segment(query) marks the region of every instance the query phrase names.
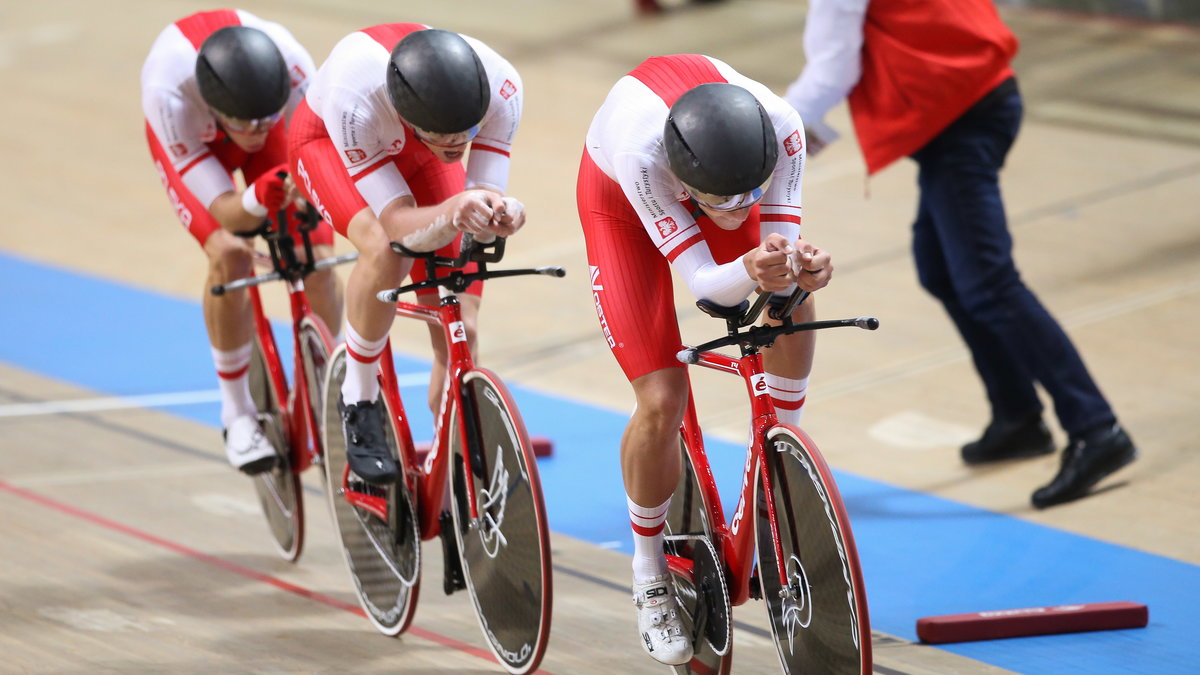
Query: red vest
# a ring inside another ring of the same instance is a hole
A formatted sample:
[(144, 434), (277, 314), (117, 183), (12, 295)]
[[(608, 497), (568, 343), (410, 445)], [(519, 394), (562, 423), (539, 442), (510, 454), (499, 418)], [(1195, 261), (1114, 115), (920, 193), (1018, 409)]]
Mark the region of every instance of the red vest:
[(901, 157), (908, 156), (926, 144), (997, 85), (1013, 74), (1009, 64), (1017, 50), (1017, 40), (999, 17), (992, 0), (871, 0), (865, 17), (861, 78), (849, 95), (850, 110), (869, 174), (879, 171)]

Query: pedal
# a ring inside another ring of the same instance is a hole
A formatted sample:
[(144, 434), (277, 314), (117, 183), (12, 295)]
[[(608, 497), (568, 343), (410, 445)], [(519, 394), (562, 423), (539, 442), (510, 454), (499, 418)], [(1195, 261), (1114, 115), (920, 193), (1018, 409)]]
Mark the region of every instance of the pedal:
[(466, 589), (466, 582), (462, 567), (457, 541), (453, 531), (454, 523), (452, 515), (448, 510), (443, 510), (438, 517), (440, 531), (439, 536), (442, 542), (444, 574), (443, 581), (443, 589), (446, 595), (450, 595), (457, 591)]

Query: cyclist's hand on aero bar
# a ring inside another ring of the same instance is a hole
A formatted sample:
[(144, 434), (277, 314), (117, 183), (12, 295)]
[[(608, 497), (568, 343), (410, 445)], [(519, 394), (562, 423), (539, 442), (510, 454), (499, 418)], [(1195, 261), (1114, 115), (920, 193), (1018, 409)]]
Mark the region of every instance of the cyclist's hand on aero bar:
[(476, 234), (484, 232), (492, 221), (495, 213), (502, 206), (502, 198), (497, 194), (487, 190), (471, 189), (457, 195), (451, 210), (450, 222), (455, 230)]
[(266, 171), (261, 175), (242, 193), (242, 205), (246, 212), (258, 217), (265, 217), (278, 211), (290, 198), (294, 198), (295, 188), (291, 185), (286, 173), (287, 169), (287, 164), (280, 164)]
[(795, 271), (791, 261), (791, 255), (796, 251), (784, 236), (772, 232), (759, 246), (743, 255), (742, 260), (747, 272), (751, 278), (757, 282), (763, 291), (772, 292), (785, 290), (797, 281)]
[(518, 200), (511, 197), (503, 197), (500, 208), (495, 213), (491, 229), (497, 236), (506, 237), (510, 236), (520, 229), (525, 224), (525, 206)]
[(797, 240), (793, 246), (794, 252), (791, 256), (791, 262), (795, 275), (797, 284), (806, 291), (813, 292), (826, 286), (830, 281), (833, 270), (830, 254), (801, 238)]

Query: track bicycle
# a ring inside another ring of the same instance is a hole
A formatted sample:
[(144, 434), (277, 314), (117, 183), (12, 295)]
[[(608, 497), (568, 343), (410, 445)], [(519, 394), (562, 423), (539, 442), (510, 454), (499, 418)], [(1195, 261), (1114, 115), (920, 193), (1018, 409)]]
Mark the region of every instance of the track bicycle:
[[(798, 289), (781, 302), (772, 301), (769, 292), (731, 309), (700, 300), (699, 309), (726, 322), (727, 336), (681, 350), (676, 357), (683, 363), (741, 376), (750, 397), (752, 428), (743, 471), (740, 496), (732, 517), (727, 523), (707, 455), (691, 390), (680, 437), (683, 471), (672, 498), (665, 529), (668, 564), (681, 606), (692, 621), (694, 656), (690, 663), (674, 667), (676, 673), (728, 673), (732, 662), (731, 609), (753, 598), (764, 600), (783, 673), (866, 674), (872, 671), (869, 619), (865, 590), (849, 519), (831, 472), (813, 440), (802, 430), (779, 422), (765, 380), (761, 348), (770, 346), (778, 337), (802, 331), (851, 326), (875, 331), (879, 320), (869, 317), (792, 323), (792, 310), (809, 295)], [(783, 324), (752, 326), (770, 301), (770, 316)], [(741, 358), (734, 358), (711, 350), (737, 345)]]
[[(250, 390), (264, 434), (276, 450), (278, 458), (271, 469), (253, 476), (254, 485), (278, 553), (287, 561), (295, 562), (302, 552), (305, 525), (300, 474), (323, 457), (318, 423), (322, 410), (321, 385), (333, 340), (322, 319), (311, 310), (304, 286), (304, 279), (313, 272), (358, 259), (357, 252), (314, 261), (310, 234), (320, 221), (316, 211), (310, 206), (298, 216), (294, 229), (301, 239), (297, 242), (289, 229), (279, 225), (287, 222), (287, 210), (280, 210), (274, 220), (267, 218), (257, 229), (237, 234), (245, 238), (261, 237), (267, 244), (272, 272), (215, 286), (209, 291), (216, 296), (246, 288), (250, 298), (255, 330), (248, 374)], [(274, 281), (285, 282), (290, 302), (293, 362), (290, 386), (270, 322), (263, 309), (257, 286)], [(296, 254), (297, 243), (302, 245), (305, 255), (302, 261)]]
[[(397, 636), (410, 626), (420, 592), (421, 542), (440, 536), (444, 555), (443, 590), (448, 594), (467, 588), (488, 647), (505, 670), (520, 675), (537, 669), (548, 643), (552, 597), (550, 550), (544, 502), (532, 444), (512, 396), (496, 373), (475, 366), (466, 338), (458, 294), (475, 281), (533, 274), (563, 277), (562, 267), (490, 271), (486, 266), (503, 258), (505, 238), (483, 244), (464, 234), (458, 258), (415, 252), (393, 241), (393, 250), (426, 266), (427, 280), (379, 293), (380, 300), (395, 304), (397, 315), (441, 326), (448, 352), (447, 379), (430, 449), (422, 462), (418, 459), (388, 344), (381, 354), (379, 373), (387, 443), (403, 471), (396, 483), (381, 487), (363, 482), (348, 466), (338, 401), (348, 359), (344, 344), (333, 353), (325, 380), (324, 437), (328, 497), (358, 599), (374, 627), (386, 635)], [(437, 308), (400, 300), (402, 294), (426, 288), (440, 289)], [(460, 269), (469, 262), (478, 264), (475, 272)], [(438, 267), (451, 270), (438, 279)]]

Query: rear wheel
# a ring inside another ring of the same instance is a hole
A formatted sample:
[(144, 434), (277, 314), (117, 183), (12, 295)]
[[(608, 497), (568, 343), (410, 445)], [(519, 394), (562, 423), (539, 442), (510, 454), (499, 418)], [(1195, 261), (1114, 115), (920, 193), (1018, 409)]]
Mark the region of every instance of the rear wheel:
[[(680, 478), (672, 495), (664, 531), (666, 553), (693, 562), (691, 569), (686, 571), (670, 567), (676, 595), (693, 628), (708, 626), (707, 635), (697, 634), (693, 642), (694, 656), (688, 664), (670, 667), (679, 675), (729, 673), (732, 661), (731, 618), (727, 588), (725, 584), (723, 566), (719, 561), (713, 542), (706, 493), (701, 489), (696, 470), (687, 451), (686, 442), (681, 433), (680, 446), (682, 468)], [(718, 635), (713, 635), (713, 628), (723, 623)]]
[[(452, 509), (464, 576), (474, 604), (481, 629), (497, 661), (511, 673), (524, 674), (538, 668), (549, 638), (552, 592), (549, 535), (536, 461), (524, 424), (507, 389), (494, 374), (480, 369), (465, 373), (462, 383), (461, 415), (454, 415), (456, 428), (450, 429)], [(478, 517), (472, 520), (463, 459), (462, 435), (457, 426), (463, 419), (472, 448), (470, 460), (471, 481)]]
[[(848, 518), (830, 470), (807, 434), (779, 425), (767, 431), (765, 454), (772, 486), (770, 495), (764, 490), (761, 474), (756, 477), (756, 529), (758, 574), (783, 673), (870, 673), (872, 663), (868, 614), (861, 572)], [(777, 555), (766, 500), (774, 501), (781, 555)], [(784, 577), (780, 577), (778, 561), (783, 562)]]
[[(343, 480), (347, 463), (345, 438), (338, 404), (342, 382), (345, 376), (346, 354), (344, 344), (336, 350), (330, 360), (324, 386), (323, 445), (325, 449), (325, 469), (331, 513), (358, 599), (368, 618), (380, 632), (394, 637), (404, 631), (411, 622), (419, 592), (420, 548), (417, 513), (413, 494), (403, 478), (390, 486), (369, 485), (351, 475), (348, 481)], [(398, 456), (393, 417), (385, 402), (385, 436), (394, 456)], [(359, 506), (350, 501), (350, 494), (363, 498)], [(378, 508), (366, 508), (363, 504), (372, 499)]]
[(279, 393), (273, 382), (262, 345), (256, 335), (254, 340), (248, 372), (248, 383), (263, 432), (278, 454), (278, 458), (274, 467), (253, 477), (253, 482), (277, 552), (285, 560), (295, 562), (303, 549), (304, 519), (300, 477), (292, 469), (292, 460)]

